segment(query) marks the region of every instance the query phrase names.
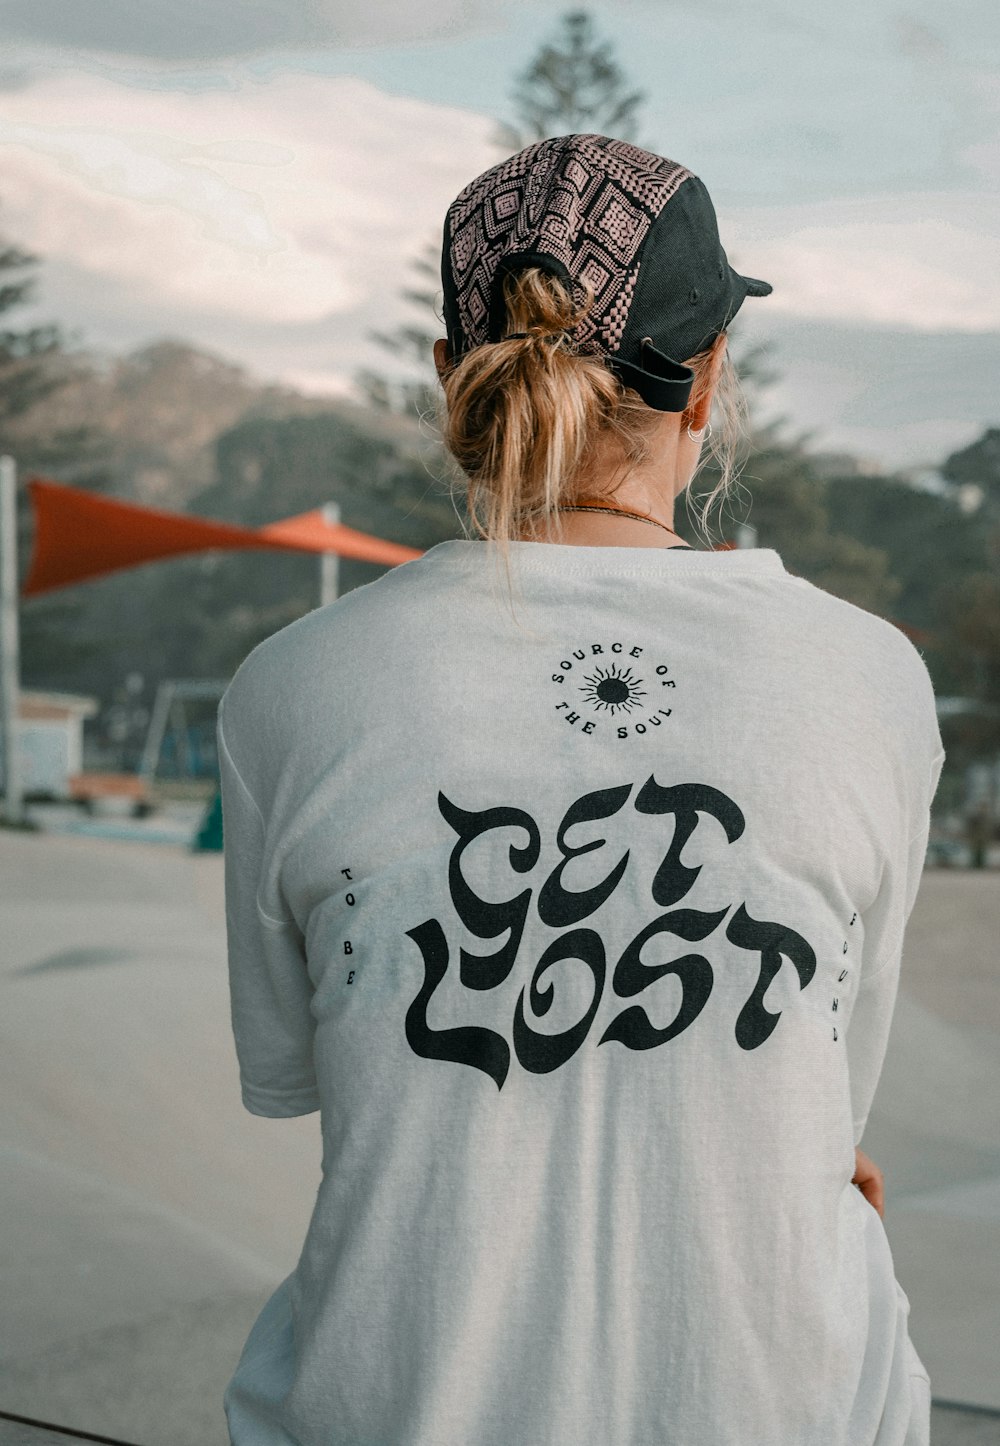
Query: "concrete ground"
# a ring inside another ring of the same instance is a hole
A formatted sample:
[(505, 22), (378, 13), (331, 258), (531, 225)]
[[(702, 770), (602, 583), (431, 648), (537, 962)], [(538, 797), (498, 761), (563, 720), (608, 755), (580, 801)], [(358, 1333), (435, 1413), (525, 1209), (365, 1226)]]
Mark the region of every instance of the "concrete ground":
[[(3, 1418), (6, 1413), (144, 1446), (228, 1446), (221, 1396), (253, 1322), (267, 1296), (296, 1263), (320, 1177), (319, 1116), (269, 1121), (248, 1115), (240, 1101), (228, 1012), (221, 854), (191, 854), (164, 838), (102, 837), (98, 826), (86, 834), (0, 832), (0, 1089), (4, 1102), (0, 1144), (0, 1446), (51, 1446), (68, 1438)], [(886, 1225), (899, 1279), (911, 1301), (911, 1337), (930, 1373), (935, 1401), (933, 1446), (1000, 1441), (1000, 870), (926, 870), (909, 930), (900, 996), (886, 1066), (863, 1145), (886, 1173)]]

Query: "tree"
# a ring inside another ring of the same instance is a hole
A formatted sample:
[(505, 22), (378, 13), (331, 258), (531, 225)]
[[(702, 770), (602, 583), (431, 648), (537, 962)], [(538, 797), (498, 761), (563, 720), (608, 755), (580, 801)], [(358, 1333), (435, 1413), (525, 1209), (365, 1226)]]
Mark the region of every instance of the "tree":
[(556, 39), (543, 45), (537, 55), (517, 77), (512, 95), (521, 126), (499, 123), (496, 142), (511, 154), (538, 140), (563, 134), (597, 133), (637, 143), (637, 109), (646, 98), (643, 92), (628, 88), (624, 72), (614, 57), (611, 43), (599, 39), (592, 16), (585, 9), (564, 13)]
[[(0, 324), (0, 452), (12, 455), (18, 464), (17, 531), (20, 582), (28, 570), (32, 538), (32, 512), (23, 480), (29, 472), (51, 473), (71, 464), (79, 484), (102, 490), (110, 479), (98, 466), (102, 434), (92, 427), (40, 428), (33, 424), (38, 404), (72, 380), (78, 362), (70, 348), (71, 339), (54, 323), (20, 329)], [(79, 662), (99, 654), (104, 640), (82, 633), (77, 607), (59, 594), (31, 599), (21, 609), (21, 652), (26, 680), (36, 687), (59, 677), (68, 652)], [(0, 316), (4, 317), (33, 300), (41, 258), (4, 239), (0, 241)], [(81, 464), (97, 468), (81, 477)]]
[(941, 648), (946, 650), (950, 675), (955, 681), (956, 693), (977, 705), (953, 720), (952, 734), (960, 746), (962, 756), (969, 760), (991, 756), (995, 759), (1000, 751), (1000, 581), (995, 567), (950, 578), (938, 587), (934, 595), (940, 617), (938, 632)]
[(941, 475), (957, 490), (967, 486), (978, 490), (985, 515), (1000, 526), (1000, 428), (988, 428), (972, 444), (951, 454), (941, 467)]
[[(71, 458), (76, 466), (97, 456), (102, 435), (93, 427), (51, 428), (41, 431), (33, 423), (33, 413), (40, 402), (72, 381), (80, 361), (69, 346), (79, 338), (67, 336), (57, 324), (51, 323), (19, 330), (0, 324), (0, 451), (15, 455), (21, 475), (27, 470), (48, 470)], [(0, 238), (0, 317), (33, 300), (38, 277), (33, 274), (10, 280), (6, 274), (40, 266), (41, 258)]]
[[(614, 58), (610, 42), (600, 41), (590, 14), (578, 9), (563, 15), (556, 38), (546, 43), (517, 77), (512, 94), (518, 125), (498, 121), (493, 139), (498, 149), (498, 161), (532, 143), (555, 135), (590, 131), (634, 141), (637, 109), (644, 97), (641, 92), (628, 89), (623, 71)], [(417, 376), (391, 380), (372, 368), (355, 372), (355, 385), (373, 408), (423, 415), (433, 412), (438, 386), (432, 355), (433, 342), (445, 329), (438, 312), (441, 236), (434, 236), (410, 262), (416, 279), (400, 295), (417, 309), (416, 319), (389, 332), (373, 331), (369, 335), (393, 357), (411, 362)], [(431, 316), (438, 318), (433, 329), (428, 320)]]
[(997, 755), (1000, 745), (1000, 428), (987, 428), (974, 443), (947, 456), (940, 473), (952, 486), (951, 500), (964, 531), (973, 533), (979, 550), (968, 547), (943, 567), (936, 552), (936, 571), (928, 574), (937, 584), (930, 598), (938, 620), (937, 633), (939, 650), (952, 691), (978, 704), (953, 720), (952, 731), (961, 761)]
[(440, 238), (427, 242), (410, 263), (416, 279), (414, 284), (403, 289), (400, 295), (417, 309), (417, 319), (390, 332), (375, 330), (368, 335), (394, 357), (403, 358), (412, 363), (416, 374), (414, 378), (397, 377), (389, 378), (373, 369), (359, 369), (354, 376), (355, 384), (368, 404), (377, 410), (422, 416), (433, 411), (438, 382), (433, 363), (433, 342), (444, 333), (444, 322), (440, 318), (431, 326), (426, 318), (438, 316), (438, 298), (440, 290)]
[[(58, 327), (50, 324), (19, 331), (0, 326), (0, 447), (4, 441), (5, 424), (12, 418), (24, 414), (39, 400), (63, 384), (49, 364), (51, 357), (64, 349), (64, 339)], [(12, 244), (0, 242), (0, 313), (5, 313), (31, 300), (37, 278), (29, 275), (18, 280), (7, 279), (8, 273), (36, 266), (40, 258)]]

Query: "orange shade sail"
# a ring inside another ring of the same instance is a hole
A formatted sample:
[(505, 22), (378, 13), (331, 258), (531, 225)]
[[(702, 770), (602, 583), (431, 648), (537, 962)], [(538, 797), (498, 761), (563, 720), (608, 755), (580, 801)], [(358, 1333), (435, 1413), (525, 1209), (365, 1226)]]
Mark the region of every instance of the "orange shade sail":
[[(20, 594), (25, 597), (40, 594), (106, 574), (172, 556), (218, 549), (269, 549), (332, 554), (392, 566), (421, 557), (422, 551), (325, 521), (320, 508), (254, 529), (130, 503), (36, 476), (27, 480), (35, 521), (33, 558)], [(935, 646), (935, 636), (926, 630), (888, 618), (919, 647)], [(733, 542), (721, 542), (715, 550), (735, 548)]]
[(21, 590), (23, 596), (36, 595), (118, 570), (173, 556), (217, 549), (242, 550), (262, 548), (332, 554), (391, 566), (420, 557), (423, 551), (383, 540), (339, 524), (326, 523), (320, 508), (255, 529), (153, 508), (111, 498), (36, 476), (26, 481), (34, 516), (34, 547), (31, 565)]

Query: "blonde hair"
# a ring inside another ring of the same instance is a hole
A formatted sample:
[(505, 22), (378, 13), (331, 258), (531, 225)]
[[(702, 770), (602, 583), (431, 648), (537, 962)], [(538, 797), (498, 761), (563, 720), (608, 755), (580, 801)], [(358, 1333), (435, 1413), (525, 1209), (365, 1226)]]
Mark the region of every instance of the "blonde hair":
[[(595, 298), (590, 282), (580, 281), (585, 301), (579, 307), (561, 279), (537, 266), (503, 278), (506, 315), (503, 340), (474, 348), (444, 368), (437, 400), (437, 423), (445, 449), (462, 470), (468, 516), (479, 537), (497, 543), (510, 586), (510, 540), (550, 529), (555, 541), (562, 540), (562, 514), (555, 509), (580, 498), (579, 476), (597, 438), (616, 437), (621, 460), (612, 477), (649, 461), (658, 414), (605, 364), (600, 354), (574, 349), (563, 332), (584, 318)], [(713, 397), (722, 414), (721, 427), (711, 429), (706, 452), (718, 463), (721, 478), (706, 499), (699, 520), (708, 543), (706, 517), (717, 496), (728, 493), (738, 474), (739, 452), (748, 435), (746, 399), (727, 348)], [(694, 406), (704, 390), (713, 350), (711, 346), (686, 361), (696, 374), (689, 405)], [(603, 480), (587, 487), (586, 496), (611, 500), (617, 489)], [(510, 332), (528, 333), (512, 339)]]

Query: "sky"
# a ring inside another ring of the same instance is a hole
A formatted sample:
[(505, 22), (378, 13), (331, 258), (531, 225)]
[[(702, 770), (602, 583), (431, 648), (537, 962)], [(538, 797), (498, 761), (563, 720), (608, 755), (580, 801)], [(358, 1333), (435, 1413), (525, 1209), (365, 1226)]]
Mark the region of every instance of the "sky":
[[(18, 326), (56, 320), (86, 347), (117, 354), (165, 338), (184, 340), (314, 395), (351, 395), (357, 369), (398, 370), (400, 363), (371, 337), (417, 319), (401, 291), (417, 281), (413, 260), (439, 249), (444, 212), (461, 187), (507, 153), (495, 140), (496, 120), (515, 121), (513, 82), (570, 7), (522, 0), (338, 3), (333, 0), (85, 0), (0, 0), (0, 237), (40, 256), (35, 302), (7, 318)], [(929, 468), (1000, 421), (1000, 16), (993, 0), (953, 0), (946, 13), (926, 0), (845, 0), (841, 5), (620, 0), (587, 7), (630, 82), (644, 94), (637, 142), (695, 170), (711, 191), (729, 261), (774, 286), (768, 298), (747, 298), (732, 328), (733, 348), (765, 344), (778, 379), (761, 400), (761, 419), (779, 415), (817, 450), (850, 450), (873, 466)]]

